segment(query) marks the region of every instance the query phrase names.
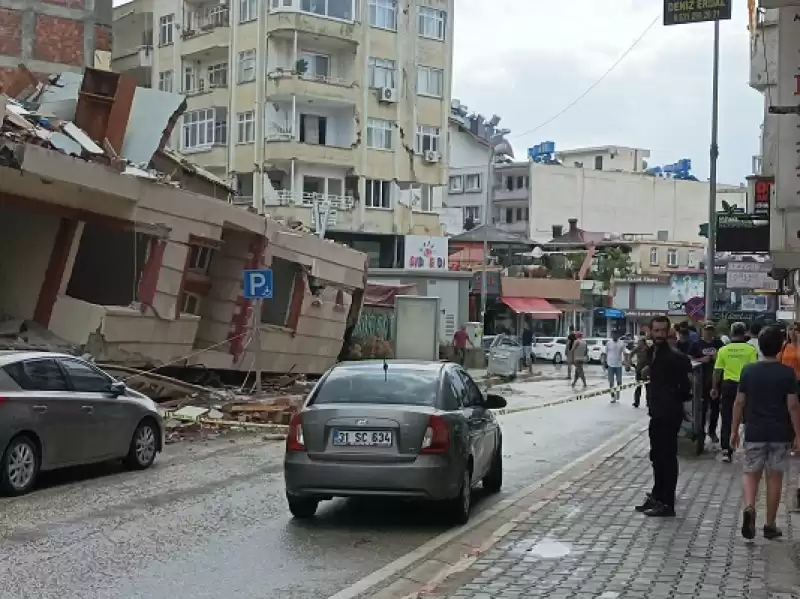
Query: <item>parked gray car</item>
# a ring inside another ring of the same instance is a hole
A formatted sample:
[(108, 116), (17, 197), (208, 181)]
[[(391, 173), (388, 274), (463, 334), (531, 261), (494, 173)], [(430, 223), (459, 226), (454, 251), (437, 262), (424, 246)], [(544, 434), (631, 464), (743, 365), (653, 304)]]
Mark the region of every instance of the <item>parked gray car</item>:
[(463, 524), (470, 518), (472, 488), (481, 482), (487, 491), (494, 493), (501, 489), (503, 472), (501, 428), (490, 410), (505, 407), (506, 403), (502, 397), (483, 393), (465, 370), (456, 364), (391, 360), (341, 363), (329, 370), (319, 381), (308, 397), (304, 407), (293, 419), (288, 433), (284, 466), (287, 498), (290, 510), (295, 517), (306, 518), (314, 515), (321, 500), (353, 496), (382, 496), (442, 501), (454, 523)]
[(152, 400), (116, 381), (94, 365), (70, 355), (41, 352), (0, 352), (0, 450), (3, 459), (0, 465), (0, 493), (13, 496), (25, 494), (35, 486), (38, 472), (122, 458), (131, 469), (145, 469), (151, 466), (157, 454), (163, 447), (164, 430), (162, 420)]

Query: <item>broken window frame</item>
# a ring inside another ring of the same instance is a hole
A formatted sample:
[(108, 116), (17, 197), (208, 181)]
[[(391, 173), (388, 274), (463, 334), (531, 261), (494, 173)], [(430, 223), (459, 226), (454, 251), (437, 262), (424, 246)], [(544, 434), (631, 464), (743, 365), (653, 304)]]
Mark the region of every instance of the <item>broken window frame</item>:
[(203, 296), (197, 293), (191, 292), (182, 292), (180, 300), (180, 314), (189, 314), (197, 316), (200, 316), (200, 313)]
[(302, 270), (300, 265), (289, 260), (274, 256), (270, 267), (273, 273), (273, 287), (274, 295), (272, 299), (261, 302), (259, 321), (261, 325), (275, 326), (283, 328), (294, 328), (290, 320), (296, 284), (296, 277), (302, 277)]

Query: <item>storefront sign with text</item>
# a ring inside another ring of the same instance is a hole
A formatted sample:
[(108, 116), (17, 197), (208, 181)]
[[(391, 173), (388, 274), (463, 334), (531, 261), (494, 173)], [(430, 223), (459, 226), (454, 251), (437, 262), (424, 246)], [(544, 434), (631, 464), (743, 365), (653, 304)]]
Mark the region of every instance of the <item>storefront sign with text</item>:
[(725, 20), (730, 20), (732, 16), (732, 0), (664, 0), (663, 22), (665, 26), (673, 25)]

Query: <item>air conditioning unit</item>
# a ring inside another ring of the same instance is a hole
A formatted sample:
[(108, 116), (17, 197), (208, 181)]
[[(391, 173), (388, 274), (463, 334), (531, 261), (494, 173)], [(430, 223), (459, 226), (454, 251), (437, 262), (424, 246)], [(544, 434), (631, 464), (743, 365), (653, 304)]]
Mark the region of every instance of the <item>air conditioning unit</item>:
[(438, 152), (431, 150), (426, 150), (423, 154), (423, 158), (425, 162), (432, 163), (439, 163), (439, 156)]
[(383, 88), (378, 88), (378, 101), (386, 103), (397, 103), (397, 90), (393, 88)]

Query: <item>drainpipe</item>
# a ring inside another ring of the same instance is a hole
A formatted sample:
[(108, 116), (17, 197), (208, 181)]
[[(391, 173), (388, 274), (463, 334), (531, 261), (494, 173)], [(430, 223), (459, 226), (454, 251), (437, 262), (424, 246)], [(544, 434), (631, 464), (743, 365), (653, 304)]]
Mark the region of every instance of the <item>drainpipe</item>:
[[(395, 123), (400, 127), (408, 124), (412, 130), (406, 130), (406, 138), (405, 142), (400, 138), (399, 129), (396, 136), (396, 146), (393, 153), (393, 174), (394, 186), (398, 192), (392, 203), (393, 234), (410, 234), (413, 230), (412, 226), (413, 202), (413, 163), (403, 170), (400, 162), (408, 160), (408, 155), (403, 146), (404, 142), (414, 150), (413, 142), (416, 134), (414, 119), (409, 113), (409, 105), (415, 107), (415, 94), (405, 93), (411, 88), (405, 53), (405, 44), (409, 42), (401, 36), (400, 31), (406, 31), (408, 36), (413, 36), (415, 29), (412, 24), (416, 20), (414, 15), (412, 6), (407, 6), (405, 11), (401, 10), (398, 1), (396, 15), (397, 32), (394, 37), (396, 62), (395, 84), (396, 90), (400, 96), (400, 101), (395, 104)], [(409, 230), (400, 230), (400, 176), (402, 171), (409, 173), (404, 177), (408, 192), (409, 222)], [(407, 18), (407, 23), (400, 23), (402, 18)]]
[(369, 78), (370, 32), (371, 28), (366, 17), (367, 3), (361, 1), (362, 15), (361, 19), (363, 35), (362, 43), (358, 45), (356, 61), (358, 57), (358, 51), (362, 52), (362, 60), (361, 81), (362, 97), (361, 118), (358, 124), (360, 130), (354, 132), (356, 139), (360, 140), (359, 148), (358, 189), (359, 200), (358, 205), (358, 218), (354, 225), (355, 230), (363, 229), (366, 215), (365, 208), (366, 195), (367, 151), (366, 135), (368, 114), (368, 103), (370, 91)]
[(265, 135), (264, 130), (265, 108), (265, 95), (267, 51), (267, 37), (264, 32), (268, 7), (266, 2), (260, 2), (257, 27), (258, 43), (256, 63), (256, 84), (257, 88), (255, 112), (255, 131), (254, 162), (257, 166), (253, 174), (253, 206), (260, 215), (265, 212), (264, 201), (264, 153)]
[(234, 76), (230, 78), (228, 89), (227, 139), (226, 173), (231, 185), (235, 185), (236, 179), (234, 171), (234, 156), (235, 144), (233, 142), (234, 116), (236, 112), (236, 89), (238, 82), (238, 66), (236, 49), (238, 24), (239, 18), (239, 2), (230, 2), (229, 27), (230, 33), (228, 59), (229, 68)]

